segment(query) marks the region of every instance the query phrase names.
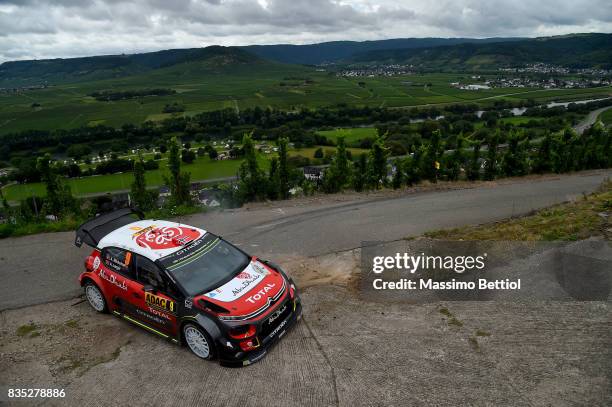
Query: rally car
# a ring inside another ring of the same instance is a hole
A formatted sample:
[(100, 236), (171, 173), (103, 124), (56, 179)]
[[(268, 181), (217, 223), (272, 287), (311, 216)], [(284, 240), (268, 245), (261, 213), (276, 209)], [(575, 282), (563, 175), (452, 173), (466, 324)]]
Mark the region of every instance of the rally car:
[(186, 344), (195, 355), (203, 359), (218, 359), (223, 365), (238, 366), (248, 365), (261, 359), (272, 344), (283, 336), (301, 317), (301, 304), (295, 284), (278, 265), (247, 254), (222, 238), (202, 229), (178, 223), (160, 220), (143, 220), (143, 214), (133, 209), (123, 209), (98, 216), (77, 228), (75, 245), (79, 247), (84, 243), (95, 248), (85, 261), (85, 271), (78, 277), (88, 302), (97, 312), (109, 312), (151, 332), (178, 344)]

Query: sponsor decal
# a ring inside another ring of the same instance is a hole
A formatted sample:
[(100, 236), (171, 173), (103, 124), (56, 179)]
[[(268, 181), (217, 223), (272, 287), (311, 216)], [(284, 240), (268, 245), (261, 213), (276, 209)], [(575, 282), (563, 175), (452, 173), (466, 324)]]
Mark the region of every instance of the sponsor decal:
[(243, 296), (254, 288), (265, 278), (265, 274), (258, 273), (254, 267), (255, 263), (251, 262), (243, 271), (236, 275), (236, 277), (222, 286), (205, 294), (208, 298), (214, 298), (219, 301), (227, 302), (231, 302)]
[(163, 318), (167, 320), (171, 320), (170, 316), (164, 313), (149, 306), (148, 308), (150, 313)]
[(268, 270), (258, 262), (256, 262), (252, 264), (252, 266), (253, 270), (259, 274), (264, 275), (264, 276), (268, 274)]
[(266, 294), (268, 292), (274, 288), (276, 284), (274, 283), (268, 283), (259, 291), (255, 294), (247, 298), (246, 301), (253, 304), (263, 298)]
[(268, 320), (268, 324), (272, 324), (275, 320), (279, 318), (286, 309), (287, 307), (285, 304), (282, 308), (276, 311), (270, 316)]
[(154, 322), (161, 325), (165, 325), (166, 321), (154, 315), (152, 315), (138, 308), (136, 308), (136, 310), (137, 314), (141, 315)]
[(100, 267), (101, 261), (100, 257), (95, 257), (93, 261), (93, 262), (92, 266), (94, 271), (98, 269)]
[(155, 250), (173, 248), (182, 246), (200, 236), (200, 232), (189, 227), (176, 226), (172, 226), (157, 228), (154, 224), (137, 232), (132, 235), (133, 238), (139, 246)]
[(175, 302), (160, 296), (155, 295), (149, 292), (145, 292), (145, 301), (149, 306), (174, 313), (175, 311)]
[(255, 282), (259, 280), (261, 276), (257, 275), (251, 276), (250, 274), (244, 272), (239, 274), (245, 274), (249, 277), (244, 278), (243, 276), (242, 278), (238, 277), (242, 280), (241, 286), (235, 287), (237, 288), (232, 289), (232, 293), (235, 297), (239, 297), (238, 293), (239, 294), (250, 286)]
[(269, 336), (271, 338), (275, 336), (287, 323), (287, 320), (285, 320), (281, 322), (278, 327), (273, 330)]
[(101, 278), (118, 287), (123, 290), (127, 291), (127, 286), (124, 279), (121, 282), (117, 280), (116, 276), (113, 274), (107, 275), (104, 269), (100, 269), (99, 274), (100, 278)]
[(184, 304), (186, 308), (191, 309), (193, 305), (193, 298), (189, 297), (187, 297)]

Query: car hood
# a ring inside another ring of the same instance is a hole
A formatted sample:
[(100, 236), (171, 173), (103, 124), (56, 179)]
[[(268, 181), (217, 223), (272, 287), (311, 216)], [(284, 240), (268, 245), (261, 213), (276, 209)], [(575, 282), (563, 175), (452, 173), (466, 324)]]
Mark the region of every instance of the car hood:
[(202, 299), (220, 306), (230, 311), (230, 316), (242, 316), (246, 319), (255, 318), (265, 312), (271, 304), (276, 302), (282, 295), (286, 289), (286, 282), (282, 274), (259, 261), (254, 257), (247, 266), (231, 280), (221, 286), (202, 295), (195, 299), (198, 301)]

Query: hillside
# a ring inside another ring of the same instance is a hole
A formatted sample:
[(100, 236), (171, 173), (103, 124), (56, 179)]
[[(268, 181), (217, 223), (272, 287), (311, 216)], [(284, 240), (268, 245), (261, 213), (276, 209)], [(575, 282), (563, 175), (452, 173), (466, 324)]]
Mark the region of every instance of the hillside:
[(608, 69), (612, 68), (612, 34), (580, 34), (564, 36), (539, 38), (492, 44), (470, 43), (424, 48), (401, 48), (390, 50), (380, 50), (364, 52), (345, 61), (352, 63), (397, 63), (412, 64), (419, 67), (439, 70), (458, 69), (475, 69), (492, 68), (508, 66), (518, 66), (528, 63), (539, 62), (576, 68), (598, 67)]
[(466, 38), (403, 38), (395, 39), (368, 41), (339, 41), (302, 45), (283, 44), (273, 45), (253, 45), (240, 47), (250, 52), (264, 58), (284, 63), (314, 65), (335, 62), (348, 59), (358, 54), (373, 51), (380, 51), (400, 49), (412, 49), (470, 43), (483, 44), (521, 40), (521, 38), (488, 38), (484, 39)]
[(6, 62), (0, 65), (0, 87), (10, 87), (49, 84), (57, 84), (119, 78), (141, 74), (183, 64), (197, 62), (201, 69), (204, 65), (208, 67), (253, 64), (262, 63), (261, 58), (244, 50), (234, 47), (211, 46), (205, 48), (177, 49), (130, 55), (115, 55), (60, 59), (19, 61)]

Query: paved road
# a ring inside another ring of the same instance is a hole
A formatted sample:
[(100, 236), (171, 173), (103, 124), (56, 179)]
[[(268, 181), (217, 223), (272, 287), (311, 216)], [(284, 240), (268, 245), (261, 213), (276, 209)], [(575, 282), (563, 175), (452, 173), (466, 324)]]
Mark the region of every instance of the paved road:
[(608, 106), (590, 112), (581, 122), (574, 126), (574, 130), (578, 133), (581, 134), (588, 128), (594, 124), (597, 120), (600, 114), (609, 109), (612, 108), (612, 106)]
[[(353, 202), (301, 204), (297, 201), (280, 202), (273, 206), (254, 210), (241, 209), (232, 211), (215, 212), (191, 216), (184, 221), (220, 234), (249, 252), (273, 259), (283, 255), (296, 255), (312, 256), (359, 247), (362, 241), (382, 240), (387, 241), (420, 234), (429, 230), (493, 221), (524, 213), (556, 203), (568, 200), (594, 190), (605, 177), (612, 175), (611, 170), (536, 180), (507, 181), (495, 186), (485, 186), (469, 189), (409, 194), (400, 197), (381, 199), (363, 198)], [(74, 232), (64, 232), (0, 240), (0, 310), (44, 303), (72, 297), (81, 293), (75, 279), (82, 269), (83, 262), (89, 250), (73, 246)]]

